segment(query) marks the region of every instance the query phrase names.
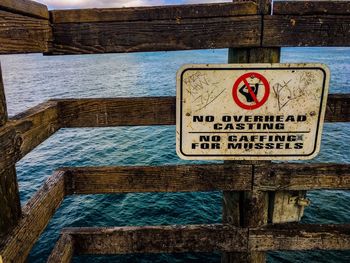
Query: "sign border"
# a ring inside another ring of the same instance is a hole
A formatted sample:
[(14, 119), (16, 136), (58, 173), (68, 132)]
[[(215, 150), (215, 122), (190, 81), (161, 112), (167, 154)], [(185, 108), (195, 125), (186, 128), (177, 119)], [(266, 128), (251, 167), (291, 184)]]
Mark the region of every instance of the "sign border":
[[(230, 158), (234, 158), (235, 157), (243, 159), (249, 159), (259, 157), (262, 159), (272, 159), (275, 157), (286, 158), (297, 157), (294, 159), (298, 159), (298, 157), (312, 157), (316, 152), (318, 147), (319, 137), (323, 136), (319, 132), (323, 108), (328, 100), (324, 98), (325, 95), (327, 76), (326, 70), (330, 71), (324, 64), (306, 63), (301, 63), (308, 65), (312, 64), (316, 66), (308, 66), (304, 67), (300, 66), (296, 66), (296, 64), (282, 64), (283, 66), (281, 68), (281, 64), (262, 64), (259, 66), (249, 67), (249, 64), (240, 64), (244, 67), (236, 67), (238, 66), (228, 67), (226, 64), (225, 67), (214, 67), (216, 66), (220, 66), (220, 64), (206, 64), (207, 68), (203, 65), (195, 65), (198, 67), (190, 67), (184, 68), (187, 66), (185, 65), (178, 71), (178, 75), (180, 72), (180, 104), (179, 102), (180, 110), (180, 121), (179, 134), (180, 138), (179, 140), (180, 146), (179, 144), (177, 148), (183, 157), (189, 157), (187, 158), (195, 157), (198, 161), (201, 157), (206, 158), (212, 158), (218, 160), (221, 156), (223, 160), (225, 157)], [(182, 132), (183, 122), (183, 110), (182, 106), (183, 96), (183, 77), (184, 73), (190, 70), (226, 70), (228, 71), (235, 70), (292, 70), (298, 70), (302, 69), (317, 70), (321, 70), (323, 74), (323, 82), (319, 113), (313, 152), (306, 154), (256, 154), (252, 155), (242, 154), (208, 154), (204, 155), (196, 154), (187, 154), (183, 152), (182, 145), (183, 136)], [(214, 66), (210, 68), (209, 66)]]

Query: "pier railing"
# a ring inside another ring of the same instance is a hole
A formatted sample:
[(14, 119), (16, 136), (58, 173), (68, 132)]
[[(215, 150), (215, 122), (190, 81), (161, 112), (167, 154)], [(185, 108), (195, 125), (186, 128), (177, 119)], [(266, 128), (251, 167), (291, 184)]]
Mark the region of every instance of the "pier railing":
[[(67, 195), (90, 194), (107, 194), (141, 192), (174, 192), (223, 191), (224, 208), (223, 224), (207, 225), (95, 228), (64, 228), (48, 262), (69, 262), (74, 254), (172, 253), (181, 252), (224, 252), (223, 262), (262, 262), (266, 251), (285, 250), (350, 250), (350, 225), (270, 224), (275, 194), (316, 189), (350, 190), (350, 164), (308, 164), (256, 162), (226, 163), (222, 164), (127, 167), (104, 167), (62, 168), (49, 177), (40, 190), (21, 209), (19, 199), (15, 163), (61, 128), (167, 125), (175, 125), (175, 97), (167, 97), (81, 99), (68, 99), (50, 100), (12, 118), (7, 116), (3, 84), (0, 79), (0, 262), (24, 262), (34, 244), (63, 200)], [(52, 55), (197, 49), (210, 48), (230, 48), (230, 63), (279, 62), (280, 47), (291, 46), (350, 46), (350, 2), (344, 1), (314, 2), (274, 2), (272, 11), (269, 1), (113, 9), (56, 10), (49, 12), (44, 5), (25, 0), (20, 1), (4, 0), (0, 3), (0, 54), (36, 52)], [(326, 117), (326, 122), (350, 122), (350, 94), (331, 94), (328, 99)]]

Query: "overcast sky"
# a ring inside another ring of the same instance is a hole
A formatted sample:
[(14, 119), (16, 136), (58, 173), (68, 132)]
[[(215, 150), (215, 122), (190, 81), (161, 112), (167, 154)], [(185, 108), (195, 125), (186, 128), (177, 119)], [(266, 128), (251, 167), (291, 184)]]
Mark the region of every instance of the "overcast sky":
[(95, 8), (106, 7), (119, 7), (142, 6), (148, 6), (176, 4), (184, 4), (203, 3), (207, 3), (230, 2), (233, 0), (37, 0), (35, 1), (40, 2), (46, 5), (51, 9), (59, 9), (82, 8), (92, 8), (97, 7)]

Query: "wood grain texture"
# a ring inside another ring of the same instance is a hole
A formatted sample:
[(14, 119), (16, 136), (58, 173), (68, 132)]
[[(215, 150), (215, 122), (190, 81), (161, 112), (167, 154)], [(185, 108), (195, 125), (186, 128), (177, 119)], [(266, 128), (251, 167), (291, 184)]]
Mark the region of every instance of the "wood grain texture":
[(137, 21), (125, 22), (105, 22), (83, 23), (75, 23), (53, 24), (53, 41), (47, 54), (61, 55), (62, 54), (80, 54), (122, 52), (162, 51), (200, 49), (223, 48), (233, 46), (256, 46), (260, 45), (261, 20), (259, 16), (254, 16), (200, 18), (194, 19), (170, 20)]
[(14, 163), (8, 167), (0, 171), (0, 239), (7, 235), (15, 226), (21, 218), (21, 211), (19, 193), (17, 178), (16, 173), (16, 169)]
[(350, 46), (350, 16), (338, 15), (319, 15), (315, 16), (307, 15), (303, 16), (289, 15), (273, 15), (273, 16), (264, 16), (264, 28), (262, 46), (270, 47), (305, 46)]
[(71, 235), (66, 234), (62, 234), (56, 244), (47, 261), (47, 263), (70, 263), (74, 253), (74, 241)]
[[(129, 227), (91, 228), (67, 228), (62, 231), (63, 235), (68, 235), (72, 237), (75, 242), (75, 254), (117, 254), (140, 253), (173, 253), (196, 252), (215, 252), (219, 251), (232, 252), (262, 252), (283, 250), (298, 251), (317, 249), (320, 250), (350, 250), (350, 225), (329, 225), (307, 224), (293, 224), (287, 224), (273, 225), (256, 228), (236, 228), (230, 225), (219, 225), (155, 226)], [(246, 258), (243, 260), (251, 260), (256, 261), (256, 259)]]
[[(236, 47), (267, 47), (290, 46), (349, 46), (350, 19), (348, 15), (350, 11), (349, 1), (309, 1), (303, 2), (291, 1), (274, 3), (274, 15), (269, 16), (270, 1), (248, 1), (232, 3), (189, 5), (108, 9), (55, 10), (51, 12), (53, 23), (53, 42), (48, 21), (48, 12), (46, 6), (27, 0), (3, 0), (0, 4), (0, 54), (15, 53), (40, 52), (48, 54), (79, 54), (176, 50)], [(258, 14), (265, 14), (263, 24)]]
[(137, 125), (141, 126), (146, 125), (173, 125), (176, 121), (175, 111), (176, 105), (175, 97), (141, 97), (137, 98), (126, 98), (104, 99), (82, 99), (60, 100), (56, 100), (59, 105), (61, 120), (63, 127), (97, 127), (120, 126), (124, 126)]
[(66, 190), (67, 194), (86, 194), (109, 193), (150, 192), (183, 192), (206, 191), (235, 190), (250, 190), (252, 183), (252, 172), (251, 167), (242, 165), (236, 168), (228, 167), (221, 165), (176, 165), (172, 166), (144, 166), (94, 167), (68, 168), (64, 169), (66, 178)]
[(256, 3), (247, 1), (247, 2), (226, 3), (208, 4), (167, 5), (165, 6), (140, 7), (122, 8), (103, 8), (67, 10), (54, 10), (50, 12), (53, 24), (66, 23), (76, 23), (99, 22), (113, 22), (118, 21), (122, 22), (141, 21), (166, 20), (175, 20), (180, 22), (183, 19), (187, 19), (221, 17), (227, 17), (243, 15), (253, 15), (258, 14), (258, 7)]
[(7, 109), (5, 93), (3, 81), (2, 75), (1, 64), (0, 65), (0, 127), (4, 125), (7, 122), (8, 118)]
[(20, 159), (48, 138), (57, 131), (60, 127), (60, 123), (57, 106), (57, 103), (53, 101), (49, 101), (38, 105), (28, 110), (23, 113), (17, 115), (10, 119), (10, 123), (14, 128), (16, 132), (16, 136), (15, 141), (18, 153), (17, 160)]
[[(176, 121), (176, 116), (175, 112), (176, 106), (176, 97), (138, 97), (136, 98), (112, 98), (90, 99), (72, 99), (52, 100), (58, 103), (60, 109), (59, 113), (63, 127), (67, 128), (80, 127), (102, 127), (125, 126), (165, 125), (175, 125)], [(330, 122), (346, 122), (350, 121), (350, 94), (330, 94), (328, 100), (326, 116), (325, 121)]]
[(328, 97), (327, 103), (327, 107), (326, 112), (325, 121), (330, 122), (350, 122), (350, 94), (330, 94)]
[(305, 190), (328, 189), (339, 189), (350, 190), (350, 164), (303, 164), (281, 163), (279, 164), (274, 164), (269, 167), (260, 166), (255, 169), (255, 187), (261, 190), (265, 191), (288, 190)]
[(40, 19), (33, 18), (22, 15), (12, 13), (4, 11), (0, 11), (0, 54), (28, 53), (41, 53), (47, 51), (48, 43), (51, 39), (51, 28), (48, 20)]
[(6, 10), (14, 13), (23, 14), (27, 16), (30, 16), (44, 19), (48, 20), (49, 18), (49, 13), (47, 7), (47, 6), (37, 2), (29, 0), (1, 0), (0, 5), (0, 10)]
[[(223, 191), (223, 223), (230, 223), (238, 227), (257, 227), (267, 224), (268, 218), (268, 193), (259, 191), (258, 189), (254, 189), (254, 184), (250, 191), (241, 192), (227, 191)], [(280, 48), (230, 48), (228, 55), (228, 63), (278, 63), (280, 60), (280, 56), (281, 52)], [(223, 253), (221, 263), (237, 263), (250, 262), (259, 263), (266, 262), (266, 257), (265, 253), (257, 252), (247, 252), (239, 253)], [(254, 176), (255, 166), (260, 164), (259, 162), (251, 161), (226, 161), (225, 166), (237, 167), (242, 164), (250, 164), (252, 171), (252, 179), (255, 180)], [(260, 13), (264, 14), (268, 13), (271, 7), (271, 1), (260, 0), (262, 1), (257, 1)]]
[(264, 14), (262, 15), (271, 14), (271, 6), (272, 0), (255, 0), (259, 7), (259, 14)]
[(225, 225), (191, 225), (179, 226), (155, 226), (133, 227), (97, 228), (72, 228), (64, 229), (62, 233), (71, 235), (74, 238), (76, 254), (114, 254), (137, 253), (173, 253), (196, 252), (242, 251), (246, 250), (247, 246), (247, 230)]
[(228, 51), (228, 63), (279, 63), (280, 59), (281, 52), (280, 48), (230, 48)]
[[(126, 166), (104, 167), (70, 167), (59, 169), (64, 173), (66, 178), (65, 184), (67, 194), (89, 194), (112, 193), (149, 192), (227, 191), (229, 192), (238, 191), (248, 191), (254, 189), (258, 191), (278, 191), (285, 190), (296, 191), (321, 189), (336, 190), (350, 190), (350, 164), (328, 164), (320, 163), (316, 164), (286, 163), (274, 163), (269, 166), (259, 165), (254, 165), (254, 185), (252, 185), (252, 166), (245, 164), (238, 164), (234, 166), (225, 164), (195, 165), (151, 166)], [(225, 218), (225, 223), (230, 223), (233, 219), (229, 219), (230, 213)], [(251, 225), (249, 224), (240, 222), (238, 219), (234, 221), (240, 224)], [(248, 213), (250, 209), (245, 209), (244, 213)], [(258, 221), (258, 216), (253, 218)], [(252, 198), (246, 198), (248, 201)]]
[(273, 225), (258, 229), (249, 229), (249, 249), (260, 251), (297, 250), (311, 250), (315, 249), (320, 250), (350, 250), (350, 225), (331, 225), (297, 224), (284, 224), (280, 225)]
[(0, 156), (0, 171), (3, 171), (7, 169), (7, 168), (11, 168), (15, 163), (16, 157), (17, 156), (15, 148), (15, 143), (16, 133), (12, 126), (11, 127), (8, 123), (1, 127), (0, 130), (0, 149), (2, 154)]
[(47, 179), (45, 183), (41, 188), (28, 202), (22, 209), (23, 215), (17, 226), (9, 233), (7, 237), (0, 240), (0, 253), (2, 256), (4, 262), (12, 262), (21, 263), (25, 261), (31, 249), (38, 238), (47, 225), (50, 219), (60, 205), (64, 197), (64, 178), (62, 172), (57, 172)]
[(6, 154), (0, 154), (0, 170), (11, 166), (58, 130), (60, 127), (56, 102), (51, 101), (49, 102), (43, 103), (29, 110), (10, 119), (4, 126), (0, 128), (0, 150)]
[[(222, 222), (225, 224), (230, 224), (238, 227), (242, 225), (241, 221), (243, 220), (242, 211), (241, 211), (243, 203), (240, 201), (244, 199), (244, 194), (243, 189), (236, 189), (239, 191), (230, 191), (230, 188), (229, 190), (223, 191), (223, 195), (222, 204), (223, 207), (222, 212)], [(231, 165), (227, 167), (231, 167), (233, 169), (234, 166)], [(247, 189), (247, 191), (249, 190), (251, 189)]]
[[(7, 158), (7, 153), (13, 149), (10, 141), (4, 141), (0, 143), (0, 160), (4, 160), (7, 165), (0, 170), (0, 238), (1, 238), (14, 228), (20, 218), (21, 214), (20, 200), (19, 195), (18, 185), (16, 173), (15, 163), (10, 161), (8, 157)], [(5, 95), (4, 87), (2, 77), (1, 64), (0, 67), (0, 130), (5, 125), (8, 119), (7, 109)], [(5, 138), (10, 139), (11, 132), (5, 132)]]
[(337, 14), (335, 15), (344, 14), (350, 14), (350, 1), (274, 1), (273, 8), (273, 15), (309, 15), (330, 14)]

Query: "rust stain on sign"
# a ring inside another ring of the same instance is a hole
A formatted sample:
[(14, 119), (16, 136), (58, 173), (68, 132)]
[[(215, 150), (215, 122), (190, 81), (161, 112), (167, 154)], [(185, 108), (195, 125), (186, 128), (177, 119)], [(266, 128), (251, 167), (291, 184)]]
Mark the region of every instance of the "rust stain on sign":
[(330, 77), (329, 69), (324, 64), (254, 64), (194, 65), (184, 65), (178, 72), (177, 77), (177, 153), (182, 159), (197, 160), (293, 160), (310, 159), (316, 156), (320, 149), (320, 144)]

